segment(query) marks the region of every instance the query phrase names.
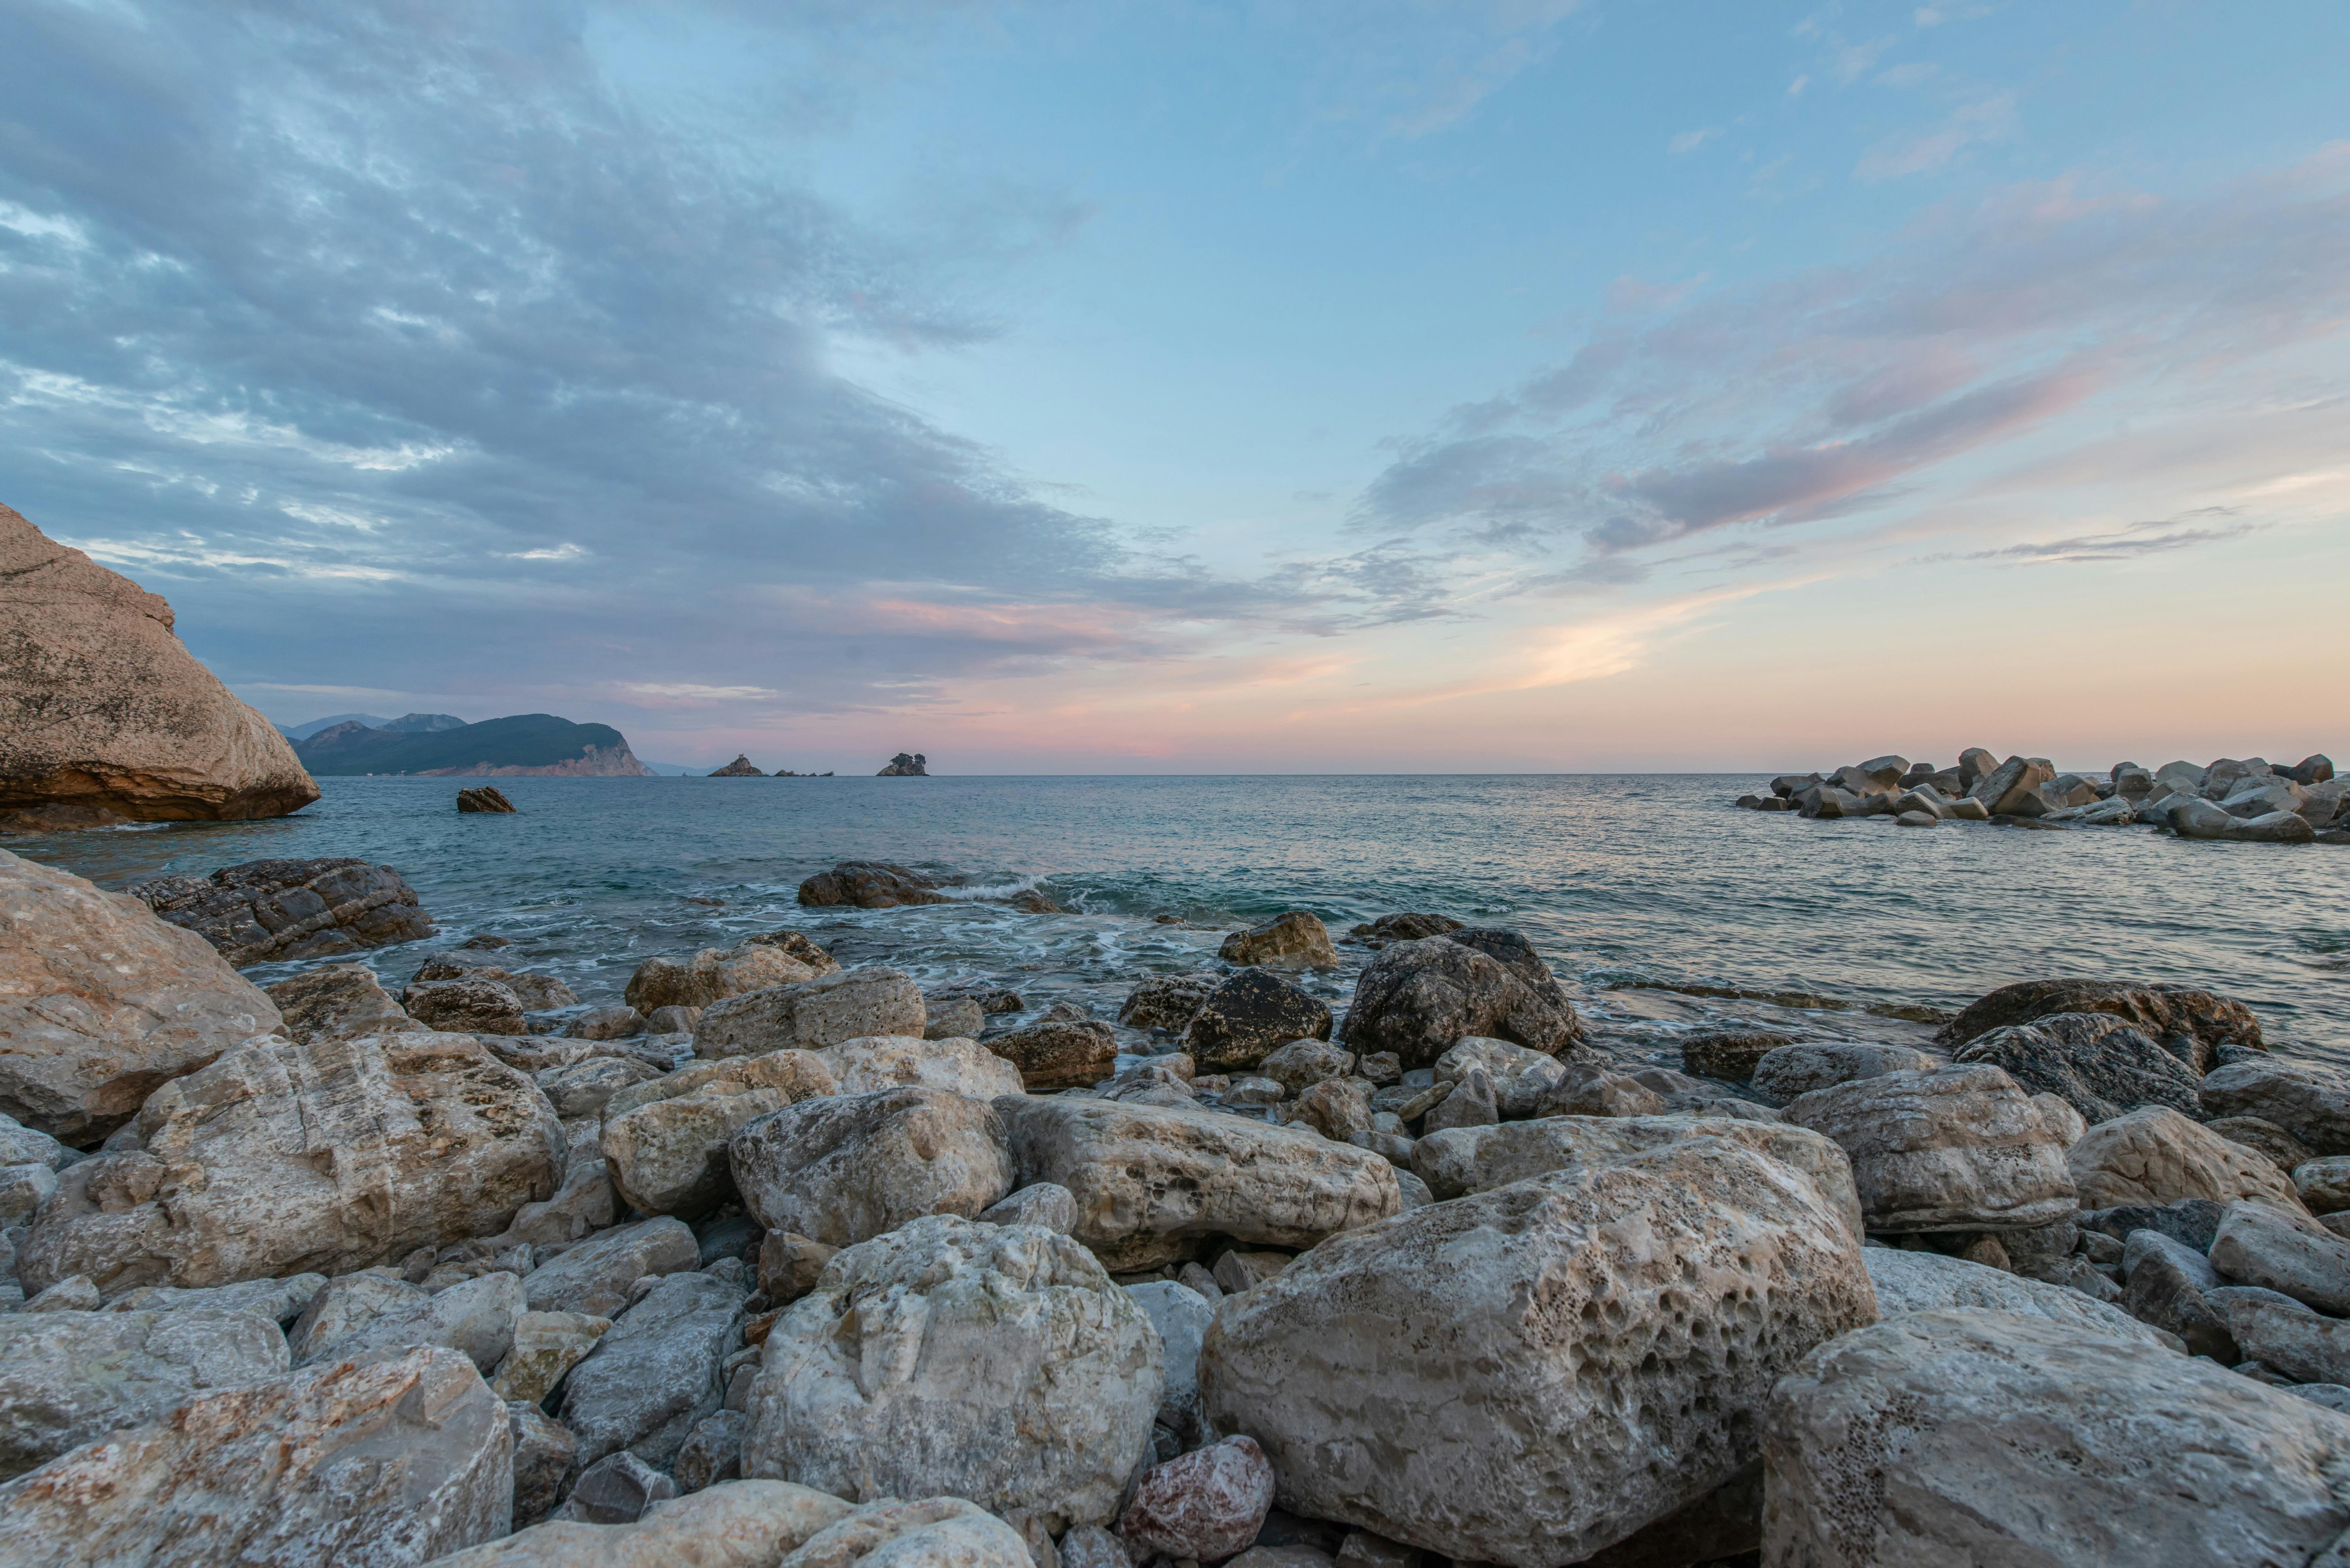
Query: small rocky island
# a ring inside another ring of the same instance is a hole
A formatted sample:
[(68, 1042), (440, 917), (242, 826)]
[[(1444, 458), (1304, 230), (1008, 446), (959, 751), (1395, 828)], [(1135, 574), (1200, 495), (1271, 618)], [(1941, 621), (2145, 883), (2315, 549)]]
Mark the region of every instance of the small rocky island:
[[(999, 974), (918, 981), (889, 963), (847, 967), (801, 930), (638, 962), (619, 1004), (590, 1006), (493, 933), (429, 955), (393, 990), (343, 956), (434, 934), (399, 873), (357, 861), (262, 861), (109, 892), (0, 852), (0, 1558), (13, 1564), (743, 1565), (955, 1564), (957, 1568), (1508, 1568), (2337, 1562), (2350, 1539), (2350, 1078), (2289, 1053), (2224, 989), (2064, 978), (2020, 981), (1894, 1040), (1815, 1024), (1683, 1033), (1676, 1066), (1617, 1056), (1524, 935), (1425, 910), (1391, 913), (1337, 938), (1306, 909), (1229, 933), (1188, 972), (1135, 972), (1113, 1019), (1068, 1002), (1035, 1009)], [(807, 878), (801, 903), (881, 911), (982, 894), (951, 874), (855, 861)], [(322, 961), (263, 990), (234, 965)]]
[(899, 753), (875, 775), (884, 777), (926, 777), (926, 757), (920, 753)]
[(2150, 770), (2133, 762), (2117, 763), (2105, 774), (2058, 774), (2048, 759), (2011, 756), (2002, 762), (1982, 749), (1969, 749), (1951, 769), (1889, 755), (1822, 773), (1773, 778), (1769, 796), (1743, 795), (1735, 804), (1742, 808), (1827, 819), (1883, 815), (1905, 826), (1929, 827), (1954, 821), (2045, 828), (2147, 826), (2185, 838), (2272, 843), (2350, 843), (2350, 781), (2337, 780), (2330, 758), (2317, 753), (2287, 767), (2261, 759), (2220, 759), (2205, 765), (2177, 760)]

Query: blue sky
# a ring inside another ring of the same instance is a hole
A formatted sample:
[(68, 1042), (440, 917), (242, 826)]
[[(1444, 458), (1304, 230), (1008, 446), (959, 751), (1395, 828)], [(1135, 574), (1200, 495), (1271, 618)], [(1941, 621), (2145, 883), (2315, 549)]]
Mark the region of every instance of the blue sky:
[(2350, 544), (2343, 326), (2350, 308), (2350, 13), (2338, 6), (1702, 5), (154, 6), (0, 0), (0, 52), (25, 65), (0, 111), (0, 501), (172, 599), (190, 646), (265, 713), (551, 711), (619, 724), (645, 756), (851, 769), (916, 748), (950, 771), (1774, 767), (1981, 744), (2088, 763), (2343, 747), (2350, 690), (2320, 659), (2256, 668), (2226, 654), (2337, 619)]

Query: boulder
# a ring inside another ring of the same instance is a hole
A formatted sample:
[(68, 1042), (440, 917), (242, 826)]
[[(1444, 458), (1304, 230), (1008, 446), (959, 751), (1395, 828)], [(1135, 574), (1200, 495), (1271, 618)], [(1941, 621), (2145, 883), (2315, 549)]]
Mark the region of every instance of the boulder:
[(1402, 912), (1380, 916), (1372, 921), (1351, 927), (1347, 940), (1377, 950), (1400, 941), (1422, 940), (1465, 929), (1461, 921), (1432, 912)]
[(1196, 1446), (1205, 1435), (1198, 1391), (1197, 1363), (1203, 1336), (1216, 1312), (1212, 1302), (1190, 1285), (1171, 1281), (1152, 1281), (1124, 1287), (1149, 1318), (1162, 1345), (1163, 1388), (1155, 1421), (1174, 1433), (1188, 1447)]
[(165, 820), (239, 820), (286, 815), (318, 798), (318, 790), (277, 728), (230, 693), (180, 642), (168, 602), (79, 552), (56, 544), (16, 511), (0, 504), (0, 820), (35, 828)]
[(559, 1420), (579, 1440), (574, 1464), (584, 1467), (624, 1449), (656, 1468), (667, 1468), (694, 1427), (719, 1410), (726, 1395), (721, 1371), (729, 1354), (741, 1346), (743, 1290), (711, 1274), (681, 1272), (665, 1275), (620, 1316), (565, 1378)]
[(611, 1325), (609, 1318), (585, 1314), (521, 1312), (515, 1317), (510, 1352), (498, 1366), (491, 1386), (501, 1399), (540, 1405), (559, 1384), (571, 1368), (588, 1354)]
[(1278, 1046), (1302, 1038), (1330, 1039), (1333, 1017), (1327, 1005), (1264, 971), (1250, 969), (1231, 975), (1211, 991), (1186, 1029), (1185, 1046), (1201, 1072), (1234, 1073), (1252, 1070)]
[(728, 1157), (743, 1202), (762, 1226), (840, 1248), (889, 1232), (921, 1216), (946, 1213), (972, 1219), (1013, 1189), (1003, 1125), (991, 1104), (943, 1090), (905, 1086), (869, 1094), (813, 1099), (769, 1114), (741, 1127), (729, 1145)]
[(440, 1560), (433, 1568), (772, 1568), (827, 1526), (850, 1516), (852, 1505), (813, 1490), (784, 1482), (731, 1480), (660, 1504), (633, 1522), (608, 1526), (562, 1520), (544, 1523)]
[[(1499, 1096), (1488, 1074), (1482, 1066), (1471, 1066), (1464, 1076), (1448, 1085), (1451, 1090), (1426, 1111), (1421, 1120), (1424, 1133), (1494, 1125), (1500, 1120)], [(1662, 1109), (1661, 1100), (1642, 1108)]]
[(1120, 1516), (1118, 1531), (1130, 1548), (1167, 1558), (1212, 1562), (1235, 1556), (1254, 1542), (1274, 1499), (1276, 1477), (1262, 1448), (1250, 1436), (1235, 1435), (1160, 1464), (1144, 1475)]
[(611, 1099), (621, 1092), (663, 1076), (652, 1065), (632, 1057), (597, 1056), (566, 1066), (548, 1068), (532, 1075), (535, 1082), (560, 1118), (567, 1123), (581, 1118), (599, 1116)]
[(422, 1033), (296, 1044), (265, 1036), (157, 1091), (140, 1111), (140, 1151), (94, 1158), (71, 1167), (20, 1247), (19, 1268), (29, 1288), (87, 1273), (109, 1295), (148, 1283), (203, 1287), (307, 1272), (338, 1274), (400, 1259), (418, 1249), (503, 1231), (525, 1203), (553, 1196), (565, 1155), (563, 1130), (533, 1084), (465, 1035)]
[(783, 1049), (816, 1050), (851, 1040), (879, 1035), (922, 1035), (925, 1006), (918, 983), (902, 971), (884, 966), (869, 966), (723, 999), (709, 1005), (698, 1020), (694, 1037), (695, 1054), (706, 1058), (762, 1054)]
[(1055, 1531), (1109, 1521), (1127, 1481), (1146, 1452), (1162, 1390), (1161, 1346), (1146, 1314), (1076, 1241), (1037, 1229), (985, 1225), (938, 1214), (840, 1252), (815, 1291), (787, 1309), (767, 1337), (762, 1370), (749, 1396), (753, 1428), (743, 1456), (745, 1475), (792, 1480), (858, 1501), (951, 1493), (999, 1513), (1024, 1507)]
[(751, 1122), (795, 1103), (833, 1095), (838, 1088), (826, 1062), (812, 1051), (782, 1050), (758, 1055), (703, 1063), (616, 1093), (605, 1103), (601, 1146), (615, 1187), (625, 1200), (642, 1212), (699, 1217), (728, 1200), (735, 1190), (726, 1147), (736, 1133)]
[(2231, 1202), (2217, 1231), (2208, 1257), (2212, 1269), (2230, 1282), (2272, 1290), (2336, 1317), (2350, 1314), (2350, 1242), (2301, 1216), (2283, 1213), (2263, 1203)]
[(2052, 1093), (2039, 1092), (2029, 1096), (2043, 1123), (2063, 1147), (2068, 1149), (2086, 1133), (2088, 1123), (2077, 1108), (2070, 1102)]
[(2264, 1382), (2314, 1383), (2338, 1386), (2350, 1376), (2350, 1323), (2322, 1314), (2286, 1295), (2261, 1287), (2224, 1286), (2207, 1292), (2208, 1305), (2223, 1314), (2233, 1357), (2253, 1364)]
[(508, 986), (481, 977), (412, 984), (404, 989), (400, 1001), (403, 1010), (431, 1029), (479, 1034), (524, 1035), (531, 1033), (521, 1000)]
[(1019, 1224), (1037, 1227), (1069, 1235), (1077, 1222), (1075, 1195), (1056, 1183), (1042, 1182), (1021, 1188), (982, 1211), (978, 1217), (983, 1222), (1003, 1225)]
[(1180, 1033), (1188, 1028), (1218, 981), (1211, 974), (1155, 975), (1137, 984), (1123, 1002), (1116, 1019), (1119, 1024), (1132, 1028)]
[(831, 1071), (839, 1095), (858, 1095), (905, 1085), (939, 1089), (983, 1100), (1023, 1091), (1022, 1074), (1016, 1065), (970, 1038), (919, 1039), (902, 1034), (848, 1040), (815, 1053)]
[(1304, 1129), (1273, 1126), (1225, 1113), (1061, 1097), (1007, 1096), (994, 1103), (1006, 1130), (1015, 1184), (1053, 1181), (1074, 1193), (1078, 1218), (1073, 1235), (1111, 1268), (1125, 1272), (1156, 1268), (1193, 1257), (1205, 1239), (1215, 1234), (1258, 1245), (1303, 1248), (1400, 1211), (1401, 1199), (1391, 1164), (1375, 1153)]
[(756, 1275), (759, 1291), (778, 1306), (791, 1304), (812, 1291), (838, 1249), (788, 1232), (769, 1230), (763, 1238), (757, 1262)]
[(1032, 1091), (1088, 1086), (1113, 1075), (1118, 1050), (1117, 1037), (1110, 1026), (1092, 1019), (1050, 1019), (985, 1038), (984, 1047), (1015, 1069), (1024, 1086)]
[(2064, 1154), (2082, 1208), (2094, 1210), (2137, 1204), (2166, 1205), (2188, 1199), (2206, 1199), (2225, 1203), (2246, 1198), (2298, 1213), (2302, 1208), (2291, 1179), (2262, 1156), (2223, 1138), (2168, 1107), (2149, 1106), (2093, 1127)]
[(1924, 1054), (1905, 1046), (1856, 1042), (1810, 1042), (1778, 1047), (1767, 1052), (1756, 1064), (1750, 1083), (1755, 1093), (1781, 1106), (1804, 1095), (1849, 1082), (1896, 1073), (1931, 1071), (1938, 1064)]
[(1849, 1157), (1869, 1231), (1895, 1232), (2026, 1229), (2071, 1216), (2076, 1207), (2074, 1184), (2065, 1164), (2065, 1152), (2012, 1079), (1995, 1066), (1955, 1066), (1920, 1073), (1898, 1073), (1854, 1081), (1803, 1096), (1786, 1106), (1786, 1120), (1826, 1135)]
[(629, 1304), (631, 1288), (638, 1279), (694, 1270), (700, 1265), (699, 1246), (690, 1227), (674, 1218), (660, 1217), (618, 1227), (572, 1247), (534, 1270), (525, 1280), (525, 1303), (530, 1312), (616, 1317)]
[(1555, 1055), (1582, 1040), (1583, 1026), (1565, 992), (1515, 934), (1467, 928), (1451, 935), (1389, 945), (1365, 969), (1347, 1019), (1347, 1044), (1358, 1053), (1393, 1051), (1408, 1069), (1429, 1066), (1465, 1036), (1491, 1037)]
[(739, 1479), (742, 1446), (748, 1430), (748, 1414), (740, 1410), (723, 1409), (699, 1423), (681, 1447), (673, 1463), (673, 1473), (681, 1492), (701, 1491), (713, 1483)]
[(1969, 797), (1977, 800), (1993, 815), (2004, 815), (2037, 816), (2049, 808), (2039, 794), (2039, 786), (2055, 779), (2054, 770), (2045, 760), (2011, 756), (1969, 789)]
[(2212, 1298), (2221, 1282), (2203, 1254), (2159, 1231), (2144, 1228), (2129, 1234), (2121, 1266), (2126, 1284), (2118, 1304), (2140, 1323), (2178, 1335), (2190, 1355), (2209, 1355), (2223, 1366), (2233, 1366), (2243, 1357), (2232, 1334), (2226, 1304)]
[(420, 1347), (441, 1346), (464, 1354), (486, 1377), (496, 1369), (514, 1347), (516, 1321), (525, 1310), (525, 1295), (520, 1280), (512, 1272), (492, 1272), (432, 1293), (413, 1289), (413, 1298), (372, 1312), (343, 1332), (307, 1332), (332, 1314), (334, 1299), (347, 1282), (368, 1278), (352, 1274), (330, 1282), (306, 1311), (290, 1335), (298, 1366), (328, 1358), (348, 1361), (396, 1358)]
[(200, 939), (159, 920), (137, 899), (101, 891), (80, 877), (0, 851), (0, 1112), (25, 1127), (81, 1147), (95, 1146), (136, 1114), (140, 1104), (161, 1084), (202, 1066), (246, 1039), (278, 1028), (281, 1015), (267, 995), (238, 975)]
[(1600, 1117), (1561, 1116), (1534, 1121), (1452, 1129), (1421, 1138), (1413, 1147), (1412, 1168), (1439, 1200), (1490, 1190), (1555, 1171), (1601, 1167), (1695, 1138), (1709, 1138), (1752, 1150), (1803, 1172), (1815, 1186), (1857, 1239), (1863, 1234), (1860, 1202), (1847, 1158), (1829, 1138), (1805, 1128), (1765, 1123), (1689, 1116)]
[(934, 1564), (941, 1568), (1035, 1568), (1031, 1545), (1010, 1523), (960, 1498), (941, 1496), (908, 1502), (889, 1500), (868, 1506), (828, 1528), (783, 1561), (791, 1568), (849, 1568), (870, 1560), (879, 1568), (909, 1568)]
[(460, 814), (513, 814), (517, 810), (511, 801), (494, 786), (485, 785), (460, 789), (456, 800), (456, 808)]
[(393, 868), (353, 858), (264, 859), (219, 868), (205, 877), (171, 875), (131, 885), (125, 893), (147, 904), (161, 919), (195, 932), (235, 966), (334, 956), (432, 937), (437, 929), (410, 886)]
[(796, 898), (802, 906), (879, 909), (944, 903), (950, 900), (938, 891), (942, 882), (899, 864), (849, 860), (802, 882)]
[(809, 943), (798, 950), (754, 940), (730, 949), (702, 949), (682, 962), (656, 956), (641, 962), (634, 972), (623, 994), (628, 1004), (645, 1015), (667, 1006), (705, 1008), (715, 1002), (779, 986), (798, 984), (840, 970), (837, 962)]
[(2198, 1108), (2199, 1073), (2148, 1035), (2106, 1012), (2046, 1014), (2029, 1023), (2002, 1026), (1973, 1038), (1952, 1054), (1954, 1064), (1984, 1064), (2002, 1068), (2029, 1093), (2050, 1093), (2068, 1102), (2090, 1125), (2104, 1122), (2147, 1105), (2191, 1113)]
[(358, 1365), (339, 1362), (232, 1387), (198, 1391), (167, 1417), (73, 1450), (0, 1488), (0, 1560), (28, 1568), (210, 1568), (219, 1563), (333, 1563), (338, 1568), (408, 1568), (507, 1533), (515, 1489), (509, 1415), (462, 1354), (427, 1348), (398, 1359)]
[[(2312, 1151), (2285, 1130), (2257, 1116), (2217, 1117), (2204, 1124), (2214, 1134), (2257, 1152), (2290, 1174), (2313, 1160)], [(2314, 1213), (2326, 1210), (2313, 1209)]]
[(1995, 990), (1967, 1007), (1938, 1034), (1939, 1044), (1955, 1048), (2002, 1027), (2032, 1023), (2048, 1015), (2094, 1012), (2115, 1016), (2154, 1039), (2199, 1074), (2212, 1069), (2219, 1046), (2231, 1044), (2257, 1050), (2264, 1047), (2259, 1021), (2243, 1003), (2194, 987), (2086, 980), (2048, 980), (2018, 982)]
[(1325, 1080), (1347, 1076), (1353, 1072), (1357, 1058), (1353, 1051), (1323, 1039), (1297, 1039), (1270, 1053), (1256, 1066), (1257, 1075), (1279, 1084), (1293, 1096)]
[(1684, 1070), (1693, 1075), (1741, 1083), (1748, 1082), (1764, 1056), (1773, 1050), (1796, 1044), (1795, 1036), (1773, 1030), (1700, 1030), (1684, 1037), (1681, 1045)]
[(2311, 1063), (2264, 1057), (2235, 1062), (2212, 1072), (2202, 1081), (2198, 1102), (2206, 1118), (2251, 1115), (2283, 1129), (2320, 1157), (2350, 1154), (2350, 1083), (2335, 1071)]
[(950, 996), (925, 995), (925, 1040), (975, 1039), (984, 1027), (986, 1014), (979, 998), (966, 993)]
[(2350, 1422), (2203, 1360), (2149, 1353), (2143, 1341), (1997, 1313), (1952, 1311), (1901, 1314), (1825, 1346), (1773, 1393), (1764, 1440), (1767, 1498), (1762, 1561), (1775, 1564), (2039, 1563), (2055, 1568), (2124, 1563), (2312, 1563), (2350, 1530), (2350, 1502), (2337, 1479), (2350, 1463)]
[(136, 1289), (106, 1303), (108, 1312), (177, 1313), (184, 1310), (251, 1313), (282, 1324), (295, 1321), (328, 1282), (324, 1275), (306, 1273), (281, 1279), (264, 1279), (199, 1290), (153, 1286)]
[(2337, 1156), (2323, 1159), (2306, 1160), (2293, 1168), (2291, 1174), (2299, 1199), (2310, 1213), (2320, 1216), (2350, 1210), (2350, 1158)]
[(2277, 810), (2239, 820), (2226, 837), (2237, 842), (2289, 844), (2305, 844), (2314, 841), (2317, 832), (2306, 817), (2293, 810)]
[(1875, 1288), (1879, 1311), (1887, 1319), (1900, 1314), (1962, 1308), (2004, 1313), (2138, 1340), (2168, 1352), (2173, 1348), (2159, 1333), (2116, 1307), (2069, 1288), (2023, 1277), (1959, 1258), (1931, 1252), (1873, 1246), (1864, 1249), (1864, 1262)]
[(1293, 909), (1263, 923), (1228, 934), (1220, 947), (1218, 957), (1230, 964), (1280, 969), (1336, 968), (1339, 961), (1323, 921), (1309, 912)]
[(173, 1312), (66, 1312), (0, 1316), (0, 1480), (18, 1475), (75, 1448), (160, 1418), (172, 1407), (199, 1390), (240, 1385), (286, 1373), (290, 1366), (286, 1339), (274, 1320), (251, 1312), (190, 1309)]
[(1811, 1180), (1790, 1167), (1720, 1139), (1693, 1138), (1605, 1164), (1562, 1170), (1419, 1210), (1372, 1230), (1323, 1242), (1274, 1280), (1221, 1305), (1201, 1353), (1200, 1381), (1209, 1427), (1254, 1436), (1274, 1462), (1282, 1507), (1461, 1559), (1532, 1568), (1580, 1560), (1711, 1493), (1756, 1459), (1756, 1418), (1773, 1384), (1814, 1346), (1874, 1320), (1877, 1309), (1856, 1238)]
[(588, 1466), (578, 1474), (558, 1517), (564, 1520), (594, 1524), (611, 1525), (636, 1522), (652, 1505), (679, 1497), (681, 1489), (675, 1478), (624, 1449), (608, 1455)]
[(284, 1032), (302, 1044), (328, 1036), (352, 1038), (369, 1034), (425, 1030), (428, 1026), (409, 1015), (380, 984), (373, 971), (359, 965), (328, 965), (266, 986), (265, 992), (282, 1017)]
[(2289, 777), (2306, 787), (2333, 780), (2335, 776), (2334, 765), (2327, 756), (2321, 753), (2311, 755), (2288, 770), (2283, 770)]
[(592, 1009), (574, 1016), (563, 1024), (565, 1038), (597, 1041), (614, 1041), (629, 1039), (648, 1033), (650, 1021), (631, 1007), (623, 1004)]
[(556, 1506), (562, 1483), (570, 1471), (577, 1447), (576, 1439), (536, 1404), (507, 1400), (505, 1404), (513, 1443), (515, 1484), (514, 1521), (515, 1529), (524, 1529), (544, 1519)]

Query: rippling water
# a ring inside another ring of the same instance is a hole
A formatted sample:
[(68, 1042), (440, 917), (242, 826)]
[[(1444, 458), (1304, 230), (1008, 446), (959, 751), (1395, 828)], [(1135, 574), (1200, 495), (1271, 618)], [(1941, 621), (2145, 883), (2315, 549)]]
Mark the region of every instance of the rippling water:
[[(518, 815), (458, 815), (451, 779), (326, 779), (322, 800), (295, 817), (251, 824), (183, 825), (7, 840), (6, 847), (117, 887), (165, 870), (198, 873), (258, 857), (361, 856), (405, 874), (443, 929), (438, 940), (365, 955), (389, 982), (405, 981), (426, 954), (484, 931), (515, 939), (514, 961), (564, 977), (587, 1002), (616, 1001), (636, 963), (788, 924), (808, 931), (846, 962), (889, 961), (931, 981), (969, 975), (1010, 982), (1035, 1006), (1073, 998), (1110, 1012), (1135, 978), (1210, 962), (1223, 929), (1295, 907), (1314, 910), (1335, 929), (1401, 909), (1518, 927), (1543, 950), (1618, 1051), (1663, 1055), (1687, 1026), (1731, 1019), (1789, 1023), (1839, 1035), (1918, 1039), (1930, 1010), (1952, 1010), (2002, 982), (2057, 974), (2200, 983), (2251, 1002), (2276, 1042), (2350, 1064), (2350, 848), (2187, 843), (2134, 828), (2037, 833), (1973, 825), (1910, 831), (1882, 817), (1832, 823), (1738, 811), (1728, 803), (1764, 781), (1737, 775), (1513, 776), (818, 779), (500, 779)], [(848, 857), (967, 873), (982, 889), (1036, 885), (1072, 913), (1034, 917), (983, 901), (874, 912), (798, 909), (800, 879)], [(1308, 984), (1339, 1000), (1368, 955), (1342, 946), (1348, 967)], [(302, 966), (264, 966), (263, 981)]]

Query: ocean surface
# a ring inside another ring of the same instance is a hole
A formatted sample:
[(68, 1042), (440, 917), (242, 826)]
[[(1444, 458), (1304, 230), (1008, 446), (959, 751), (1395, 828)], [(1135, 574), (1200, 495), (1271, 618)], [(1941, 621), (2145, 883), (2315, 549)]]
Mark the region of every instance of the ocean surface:
[[(2054, 975), (2192, 982), (2248, 1002), (2274, 1044), (2350, 1064), (2350, 848), (2185, 842), (2135, 828), (2035, 832), (1972, 825), (1904, 830), (1882, 817), (1837, 822), (1739, 811), (1730, 803), (1766, 781), (1748, 775), (1351, 776), (498, 780), (516, 815), (459, 815), (454, 779), (334, 778), (303, 814), (258, 823), (163, 826), (9, 839), (5, 847), (117, 888), (162, 871), (197, 873), (255, 857), (360, 857), (399, 869), (442, 927), (440, 938), (362, 956), (396, 990), (429, 954), (484, 932), (514, 940), (506, 964), (559, 975), (588, 1003), (616, 1002), (637, 963), (790, 925), (848, 962), (894, 962), (930, 983), (970, 977), (1018, 989), (1032, 1011), (1075, 1000), (1107, 1019), (1136, 980), (1211, 966), (1222, 931), (1293, 908), (1313, 910), (1334, 929), (1407, 909), (1518, 928), (1546, 955), (1608, 1046), (1629, 1057), (1677, 1062), (1676, 1038), (1690, 1028), (1734, 1021), (1796, 1027), (1814, 1035), (1923, 1041), (1933, 1020), (2003, 982)], [(803, 877), (851, 858), (890, 860), (970, 878), (954, 904), (877, 911), (802, 909), (794, 897)], [(1345, 968), (1305, 983), (1341, 1003), (1369, 954), (1342, 943)], [(1038, 888), (1069, 913), (1021, 914), (985, 895)], [(277, 964), (250, 971), (264, 983), (307, 966)]]

